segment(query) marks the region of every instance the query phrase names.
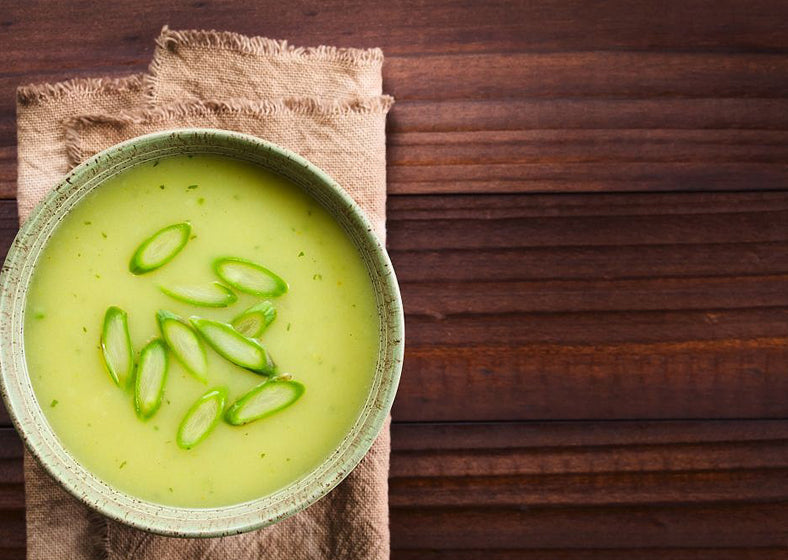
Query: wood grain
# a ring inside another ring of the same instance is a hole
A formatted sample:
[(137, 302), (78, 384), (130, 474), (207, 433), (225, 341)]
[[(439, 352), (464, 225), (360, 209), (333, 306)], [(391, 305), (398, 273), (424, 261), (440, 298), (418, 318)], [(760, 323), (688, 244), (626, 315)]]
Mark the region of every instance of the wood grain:
[[(492, 97), (548, 98), (622, 97), (633, 98), (664, 97), (703, 98), (715, 97), (780, 98), (788, 86), (788, 61), (783, 54), (750, 53), (724, 54), (685, 52), (662, 53), (658, 52), (595, 51), (587, 52), (451, 54), (424, 54), (417, 57), (396, 55), (388, 58), (386, 75), (392, 95), (401, 100), (456, 99), (488, 99)], [(457, 74), (457, 64), (463, 68), (462, 74)]]
[[(392, 430), (392, 460), (390, 482), (395, 557), (417, 558), (432, 546), (474, 558), (471, 551), (460, 552), (486, 532), (490, 557), (511, 558), (567, 555), (568, 545), (609, 550), (622, 556), (640, 550), (664, 548), (664, 535), (672, 531), (679, 535), (675, 546), (714, 549), (748, 546), (765, 550), (784, 545), (788, 515), (788, 421), (686, 421), (682, 422), (602, 422), (443, 424), (394, 424)], [(12, 429), (0, 430), (0, 519), (17, 519), (23, 507), (21, 482), (21, 445)], [(742, 530), (723, 536), (726, 518)], [(614, 524), (622, 534), (603, 529)], [(744, 501), (739, 497), (744, 489), (750, 497)], [(419, 522), (433, 531), (418, 530)], [(488, 555), (486, 547), (474, 554)], [(16, 547), (24, 544), (10, 536)]]
[[(782, 189), (788, 182), (788, 168), (780, 130), (788, 129), (788, 103), (783, 99), (558, 99), (489, 99), (485, 100), (399, 101), (391, 112), (389, 122), (392, 157), (388, 170), (390, 194), (561, 192), (713, 191)], [(0, 174), (0, 197), (13, 198), (14, 188), (13, 112), (12, 108), (0, 117), (0, 163), (7, 165)], [(494, 138), (507, 137), (508, 147), (492, 140), (489, 131), (496, 131)], [(432, 142), (434, 147), (423, 151), (424, 142)], [(615, 136), (619, 138), (608, 149), (608, 142)], [(4, 78), (16, 86), (18, 79)], [(523, 135), (524, 129), (540, 129)], [(6, 95), (13, 99), (12, 87)]]
[[(392, 3), (295, 1), (275, 6), (248, 0), (184, 0), (111, 4), (88, 0), (79, 3), (9, 2), (0, 9), (0, 255), (6, 252), (16, 231), (15, 194), (16, 163), (14, 90), (20, 84), (96, 75), (120, 76), (146, 69), (159, 28), (213, 28), (285, 38), (297, 45), (379, 46), (385, 50), (384, 88), (398, 99), (388, 119), (388, 248), (401, 284), (406, 312), (408, 348), (394, 415), (390, 492), (393, 560), (671, 559), (715, 560), (788, 558), (788, 178), (788, 12), (783, 1), (688, 0), (678, 3), (637, 2), (416, 0)], [(9, 428), (0, 428), (0, 559), (24, 557), (24, 509), (19, 441)], [(10, 426), (6, 413), (0, 410), (0, 426)]]
[[(668, 51), (685, 50), (727, 53), (752, 52), (785, 52), (788, 27), (781, 16), (784, 5), (777, 0), (758, 0), (743, 6), (735, 0), (692, 0), (667, 7), (644, 2), (632, 3), (622, 0), (591, 6), (581, 0), (529, 3), (521, 1), (494, 0), (481, 5), (471, 0), (459, 0), (425, 3), (411, 0), (392, 4), (370, 4), (361, 0), (346, 1), (340, 7), (301, 0), (277, 6), (275, 19), (268, 8), (251, 1), (234, 2), (222, 1), (172, 2), (165, 7), (144, 1), (106, 9), (100, 1), (93, 0), (66, 7), (40, 2), (6, 5), (1, 24), (19, 40), (10, 51), (11, 63), (26, 61), (51, 68), (65, 63), (73, 67), (79, 62), (92, 67), (128, 65), (136, 53), (151, 49), (149, 38), (166, 20), (172, 28), (204, 26), (210, 17), (210, 26), (245, 33), (289, 38), (294, 44), (336, 44), (342, 46), (379, 46), (391, 54), (421, 53), (586, 51), (623, 49)], [(84, 21), (100, 13), (104, 25), (88, 34), (73, 37), (63, 32), (64, 24)], [(38, 50), (26, 47), (30, 42), (40, 46)]]
[[(413, 7), (424, 17), (402, 19), (402, 8), (347, 5), (344, 10), (322, 10), (298, 1), (279, 11), (275, 30), (264, 12), (247, 8), (245, 22), (237, 22), (237, 12), (215, 2), (173, 4), (168, 13), (171, 25), (200, 25), (202, 13), (210, 12), (215, 26), (230, 18), (227, 27), (252, 33), (285, 34), (294, 42), (383, 46), (389, 58), (384, 71), (388, 88), (399, 100), (391, 115), (391, 141), (395, 157), (389, 171), (391, 193), (663, 191), (668, 190), (736, 190), (782, 188), (788, 178), (788, 166), (768, 132), (784, 130), (787, 112), (783, 93), (788, 87), (788, 67), (776, 40), (786, 29), (774, 19), (773, 31), (756, 36), (780, 4), (768, 3), (746, 14), (729, 5), (736, 18), (724, 24), (704, 16), (712, 7), (708, 2), (694, 2), (659, 16), (675, 24), (635, 35), (622, 22), (648, 21), (654, 10), (643, 5), (595, 10), (582, 25), (573, 17), (553, 19), (559, 15), (587, 13), (587, 7), (552, 2), (537, 8), (520, 3), (490, 3), (481, 8), (465, 1)], [(7, 50), (9, 67), (22, 69), (0, 76), (0, 158), (13, 171), (13, 91), (22, 81), (49, 81), (97, 73), (117, 75), (145, 69), (159, 23), (143, 5), (118, 7), (105, 15), (106, 25), (87, 38), (79, 34), (64, 39), (59, 31), (64, 17), (73, 21), (97, 10), (97, 4), (86, 2), (64, 14), (35, 5), (10, 8), (3, 22), (18, 40)], [(455, 133), (433, 141), (438, 148), (453, 155), (451, 164), (434, 161), (429, 165), (396, 165), (400, 157), (412, 162), (430, 153), (398, 136), (416, 132)], [(507, 142), (518, 155), (505, 159), (483, 134), (500, 131), (531, 134), (531, 140), (516, 135)], [(13, 197), (13, 173), (0, 172), (0, 196)], [(574, 139), (577, 129), (605, 129), (594, 140)], [(680, 12), (691, 18), (693, 30), (686, 39), (676, 32), (688, 24), (675, 19)], [(663, 134), (660, 147), (641, 130), (656, 129)], [(731, 133), (730, 129), (766, 132), (754, 145), (752, 135)], [(716, 159), (708, 143), (724, 142), (724, 153)], [(364, 31), (370, 21), (387, 21), (386, 28)], [(534, 21), (551, 21), (550, 33), (534, 28)], [(463, 156), (474, 143), (482, 140), (485, 149)], [(726, 33), (711, 40), (697, 38), (724, 28)], [(33, 40), (39, 48), (32, 52), (18, 46)], [(681, 140), (683, 130), (695, 135), (696, 140)], [(523, 160), (536, 148), (538, 161)], [(550, 153), (550, 144), (570, 147)], [(525, 12), (545, 19), (530, 21)], [(614, 149), (623, 140), (627, 149)]]
[[(662, 549), (663, 558), (672, 558), (670, 548), (712, 549), (717, 548), (774, 548), (785, 551), (785, 525), (788, 514), (788, 504), (783, 504), (657, 505), (646, 507), (589, 507), (567, 508), (560, 507), (478, 508), (392, 508), (392, 526), (397, 528), (392, 544), (394, 549), (434, 549), (447, 550), (478, 549), (480, 542), (487, 545), (481, 549), (616, 549)], [(664, 547), (667, 538), (673, 547)]]
[(785, 559), (785, 549), (781, 547), (715, 548), (676, 548), (654, 547), (652, 548), (639, 548), (617, 549), (606, 548), (596, 549), (551, 549), (511, 550), (472, 549), (456, 550), (426, 549), (395, 549), (392, 553), (393, 560), (570, 560), (662, 560), (666, 559), (677, 560), (752, 560)]

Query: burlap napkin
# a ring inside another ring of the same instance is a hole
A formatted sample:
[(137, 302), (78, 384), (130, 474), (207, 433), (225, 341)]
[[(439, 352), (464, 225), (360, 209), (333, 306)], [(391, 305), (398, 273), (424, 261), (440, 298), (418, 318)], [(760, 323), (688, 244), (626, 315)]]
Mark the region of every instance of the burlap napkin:
[(83, 114), (110, 113), (142, 105), (144, 101), (142, 85), (144, 75), (140, 74), (122, 78), (76, 79), (54, 84), (44, 84), (22, 87), (17, 90), (17, 126), (18, 162), (17, 199), (20, 221), (24, 221), (34, 207), (56, 183), (60, 181), (69, 169), (65, 143), (65, 131), (61, 124), (65, 118)]
[(273, 101), (263, 100), (234, 99), (180, 102), (116, 115), (108, 114), (88, 115), (65, 120), (68, 161), (74, 165), (116, 143), (144, 134), (170, 128), (202, 127), (228, 129), (255, 135), (297, 152), (325, 170), (349, 192), (365, 211), (377, 229), (377, 233), (383, 238), (385, 225), (385, 120), (391, 99), (381, 96), (350, 100), (324, 100), (316, 98), (286, 98)]
[(159, 104), (192, 99), (237, 98), (260, 99), (274, 99), (285, 97), (317, 96), (323, 99), (338, 99), (382, 95), (382, 68), (383, 56), (381, 49), (351, 49), (326, 46), (302, 48), (289, 46), (286, 41), (277, 41), (261, 37), (249, 37), (235, 33), (207, 31), (174, 31), (165, 26), (156, 41), (156, 48), (149, 72), (145, 79), (145, 95), (150, 104)]
[[(380, 94), (382, 54), (378, 49), (294, 48), (282, 42), (227, 33), (195, 31), (177, 32), (165, 28), (159, 38), (149, 75), (112, 80), (76, 80), (54, 85), (27, 86), (18, 91), (19, 193), (20, 221), (25, 219), (36, 202), (76, 163), (108, 146), (137, 135), (170, 128), (214, 127), (254, 134), (298, 152), (329, 172), (362, 205), (381, 236), (385, 235), (385, 116), (393, 100)], [(383, 559), (389, 556), (387, 481), (390, 443), (388, 422), (368, 455), (343, 483), (315, 505), (275, 526), (242, 535), (217, 539), (174, 539), (147, 534), (98, 516), (59, 488), (30, 456), (25, 456), (28, 550), (30, 560), (58, 558), (91, 559), (105, 558), (301, 559)]]

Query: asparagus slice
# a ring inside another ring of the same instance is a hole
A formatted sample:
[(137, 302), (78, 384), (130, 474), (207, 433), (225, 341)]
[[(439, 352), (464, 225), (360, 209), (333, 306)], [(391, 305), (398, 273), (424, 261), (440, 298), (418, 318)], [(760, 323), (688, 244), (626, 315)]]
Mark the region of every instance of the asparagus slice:
[(185, 302), (196, 306), (211, 307), (226, 307), (234, 303), (237, 299), (236, 294), (219, 282), (213, 282), (207, 285), (185, 285), (169, 287), (163, 286), (159, 286), (160, 290), (165, 294), (177, 300)]
[(190, 449), (205, 439), (219, 421), (223, 412), (227, 397), (227, 392), (225, 388), (221, 387), (210, 390), (199, 398), (191, 407), (183, 419), (179, 427), (176, 440), (178, 446), (184, 449)]
[(206, 352), (203, 344), (200, 338), (190, 325), (174, 314), (165, 310), (160, 310), (157, 314), (157, 318), (162, 337), (171, 351), (186, 370), (203, 383), (207, 381), (208, 368)]
[(170, 261), (181, 251), (188, 241), (191, 231), (191, 226), (187, 221), (165, 227), (155, 233), (141, 243), (131, 258), (129, 269), (134, 275), (141, 275), (152, 271), (162, 266)]
[(237, 332), (231, 325), (207, 319), (191, 316), (190, 321), (195, 328), (210, 346), (223, 357), (229, 361), (244, 368), (263, 375), (269, 375), (274, 373), (275, 365), (264, 347), (257, 341), (246, 337)]
[(225, 413), (225, 420), (232, 425), (242, 425), (269, 416), (290, 406), (303, 395), (305, 388), (301, 383), (294, 381), (274, 379), (275, 380), (266, 381), (257, 386), (237, 400)]
[(288, 289), (288, 285), (282, 278), (263, 266), (248, 260), (234, 257), (224, 257), (217, 259), (214, 263), (214, 270), (219, 277), (232, 287), (243, 292), (263, 297), (274, 297), (284, 294)]
[(136, 412), (138, 417), (144, 420), (149, 418), (160, 408), (168, 367), (167, 347), (161, 339), (156, 338), (150, 342), (142, 349), (136, 374), (134, 398)]
[(128, 320), (127, 313), (118, 307), (110, 306), (105, 313), (100, 343), (105, 364), (108, 372), (115, 384), (122, 388), (126, 388), (130, 382), (133, 370), (133, 352), (128, 327)]
[(273, 322), (276, 317), (276, 310), (270, 301), (264, 301), (247, 309), (233, 319), (231, 323), (235, 330), (241, 334), (249, 338), (258, 338), (268, 326)]

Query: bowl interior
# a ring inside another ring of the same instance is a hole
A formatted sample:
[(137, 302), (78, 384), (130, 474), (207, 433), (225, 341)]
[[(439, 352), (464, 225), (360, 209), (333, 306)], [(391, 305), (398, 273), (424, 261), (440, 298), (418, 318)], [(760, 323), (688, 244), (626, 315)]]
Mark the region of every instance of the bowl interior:
[[(189, 129), (158, 133), (137, 138), (110, 148), (87, 161), (70, 173), (38, 207), (20, 230), (7, 256), (0, 280), (0, 383), (6, 407), (27, 446), (47, 471), (77, 498), (107, 516), (145, 530), (173, 536), (218, 536), (237, 533), (269, 525), (297, 512), (321, 498), (349, 474), (367, 452), (384, 424), (397, 389), (402, 364), (404, 337), (403, 311), (397, 282), (387, 253), (358, 206), (327, 174), (296, 154), (251, 136), (219, 130)], [(313, 197), (335, 218), (353, 242), (365, 262), (380, 316), (379, 351), (376, 370), (366, 402), (356, 422), (335, 451), (314, 470), (293, 484), (271, 495), (246, 503), (216, 508), (187, 508), (166, 506), (144, 501), (114, 489), (87, 471), (62, 446), (49, 425), (37, 400), (28, 374), (24, 346), (24, 316), (27, 291), (40, 254), (60, 222), (82, 198), (109, 178), (133, 166), (164, 157), (184, 154), (208, 154), (226, 156), (255, 164), (281, 175)]]

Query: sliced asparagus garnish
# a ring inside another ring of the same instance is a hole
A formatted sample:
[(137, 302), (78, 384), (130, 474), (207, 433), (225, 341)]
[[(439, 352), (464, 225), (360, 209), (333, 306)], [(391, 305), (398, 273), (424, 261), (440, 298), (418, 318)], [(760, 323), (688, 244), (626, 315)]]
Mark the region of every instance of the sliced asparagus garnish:
[(163, 341), (157, 338), (148, 343), (141, 351), (136, 373), (134, 399), (137, 416), (142, 419), (149, 419), (160, 407), (168, 368), (168, 361), (167, 348)]
[(103, 356), (107, 371), (116, 385), (125, 388), (129, 385), (133, 370), (133, 352), (128, 327), (128, 320), (127, 313), (118, 307), (110, 306), (105, 313), (100, 342)]
[(191, 317), (190, 322), (214, 350), (230, 362), (257, 373), (269, 375), (274, 372), (275, 366), (268, 353), (259, 342), (241, 335), (229, 324), (197, 317)]
[(190, 449), (205, 439), (221, 418), (227, 398), (227, 392), (225, 388), (215, 388), (202, 395), (191, 407), (183, 419), (179, 427), (176, 440), (178, 446), (184, 449)]
[(303, 395), (305, 388), (300, 382), (286, 380), (274, 379), (260, 384), (237, 400), (225, 413), (225, 420), (232, 425), (242, 425), (271, 415), (289, 406), (295, 402)]
[(219, 282), (213, 282), (206, 285), (183, 285), (167, 287), (168, 286), (159, 286), (160, 290), (165, 294), (177, 300), (185, 302), (196, 306), (209, 307), (226, 307), (234, 303), (237, 299), (236, 294)]
[(131, 259), (129, 269), (133, 274), (138, 275), (153, 271), (167, 263), (171, 260), (181, 251), (188, 241), (192, 229), (188, 222), (184, 222), (168, 226), (158, 231), (142, 242), (137, 249)]
[(276, 317), (276, 310), (270, 301), (264, 301), (247, 309), (233, 319), (231, 323), (235, 330), (241, 334), (249, 338), (258, 338), (268, 326), (273, 322)]
[(288, 289), (288, 285), (282, 278), (263, 266), (248, 260), (234, 257), (218, 258), (214, 263), (214, 270), (219, 277), (232, 287), (243, 292), (263, 297), (274, 297), (285, 293)]
[(189, 324), (176, 315), (165, 310), (160, 310), (157, 314), (157, 318), (162, 337), (171, 351), (186, 370), (199, 380), (205, 382), (207, 381), (208, 368), (206, 352), (203, 343), (198, 335)]

